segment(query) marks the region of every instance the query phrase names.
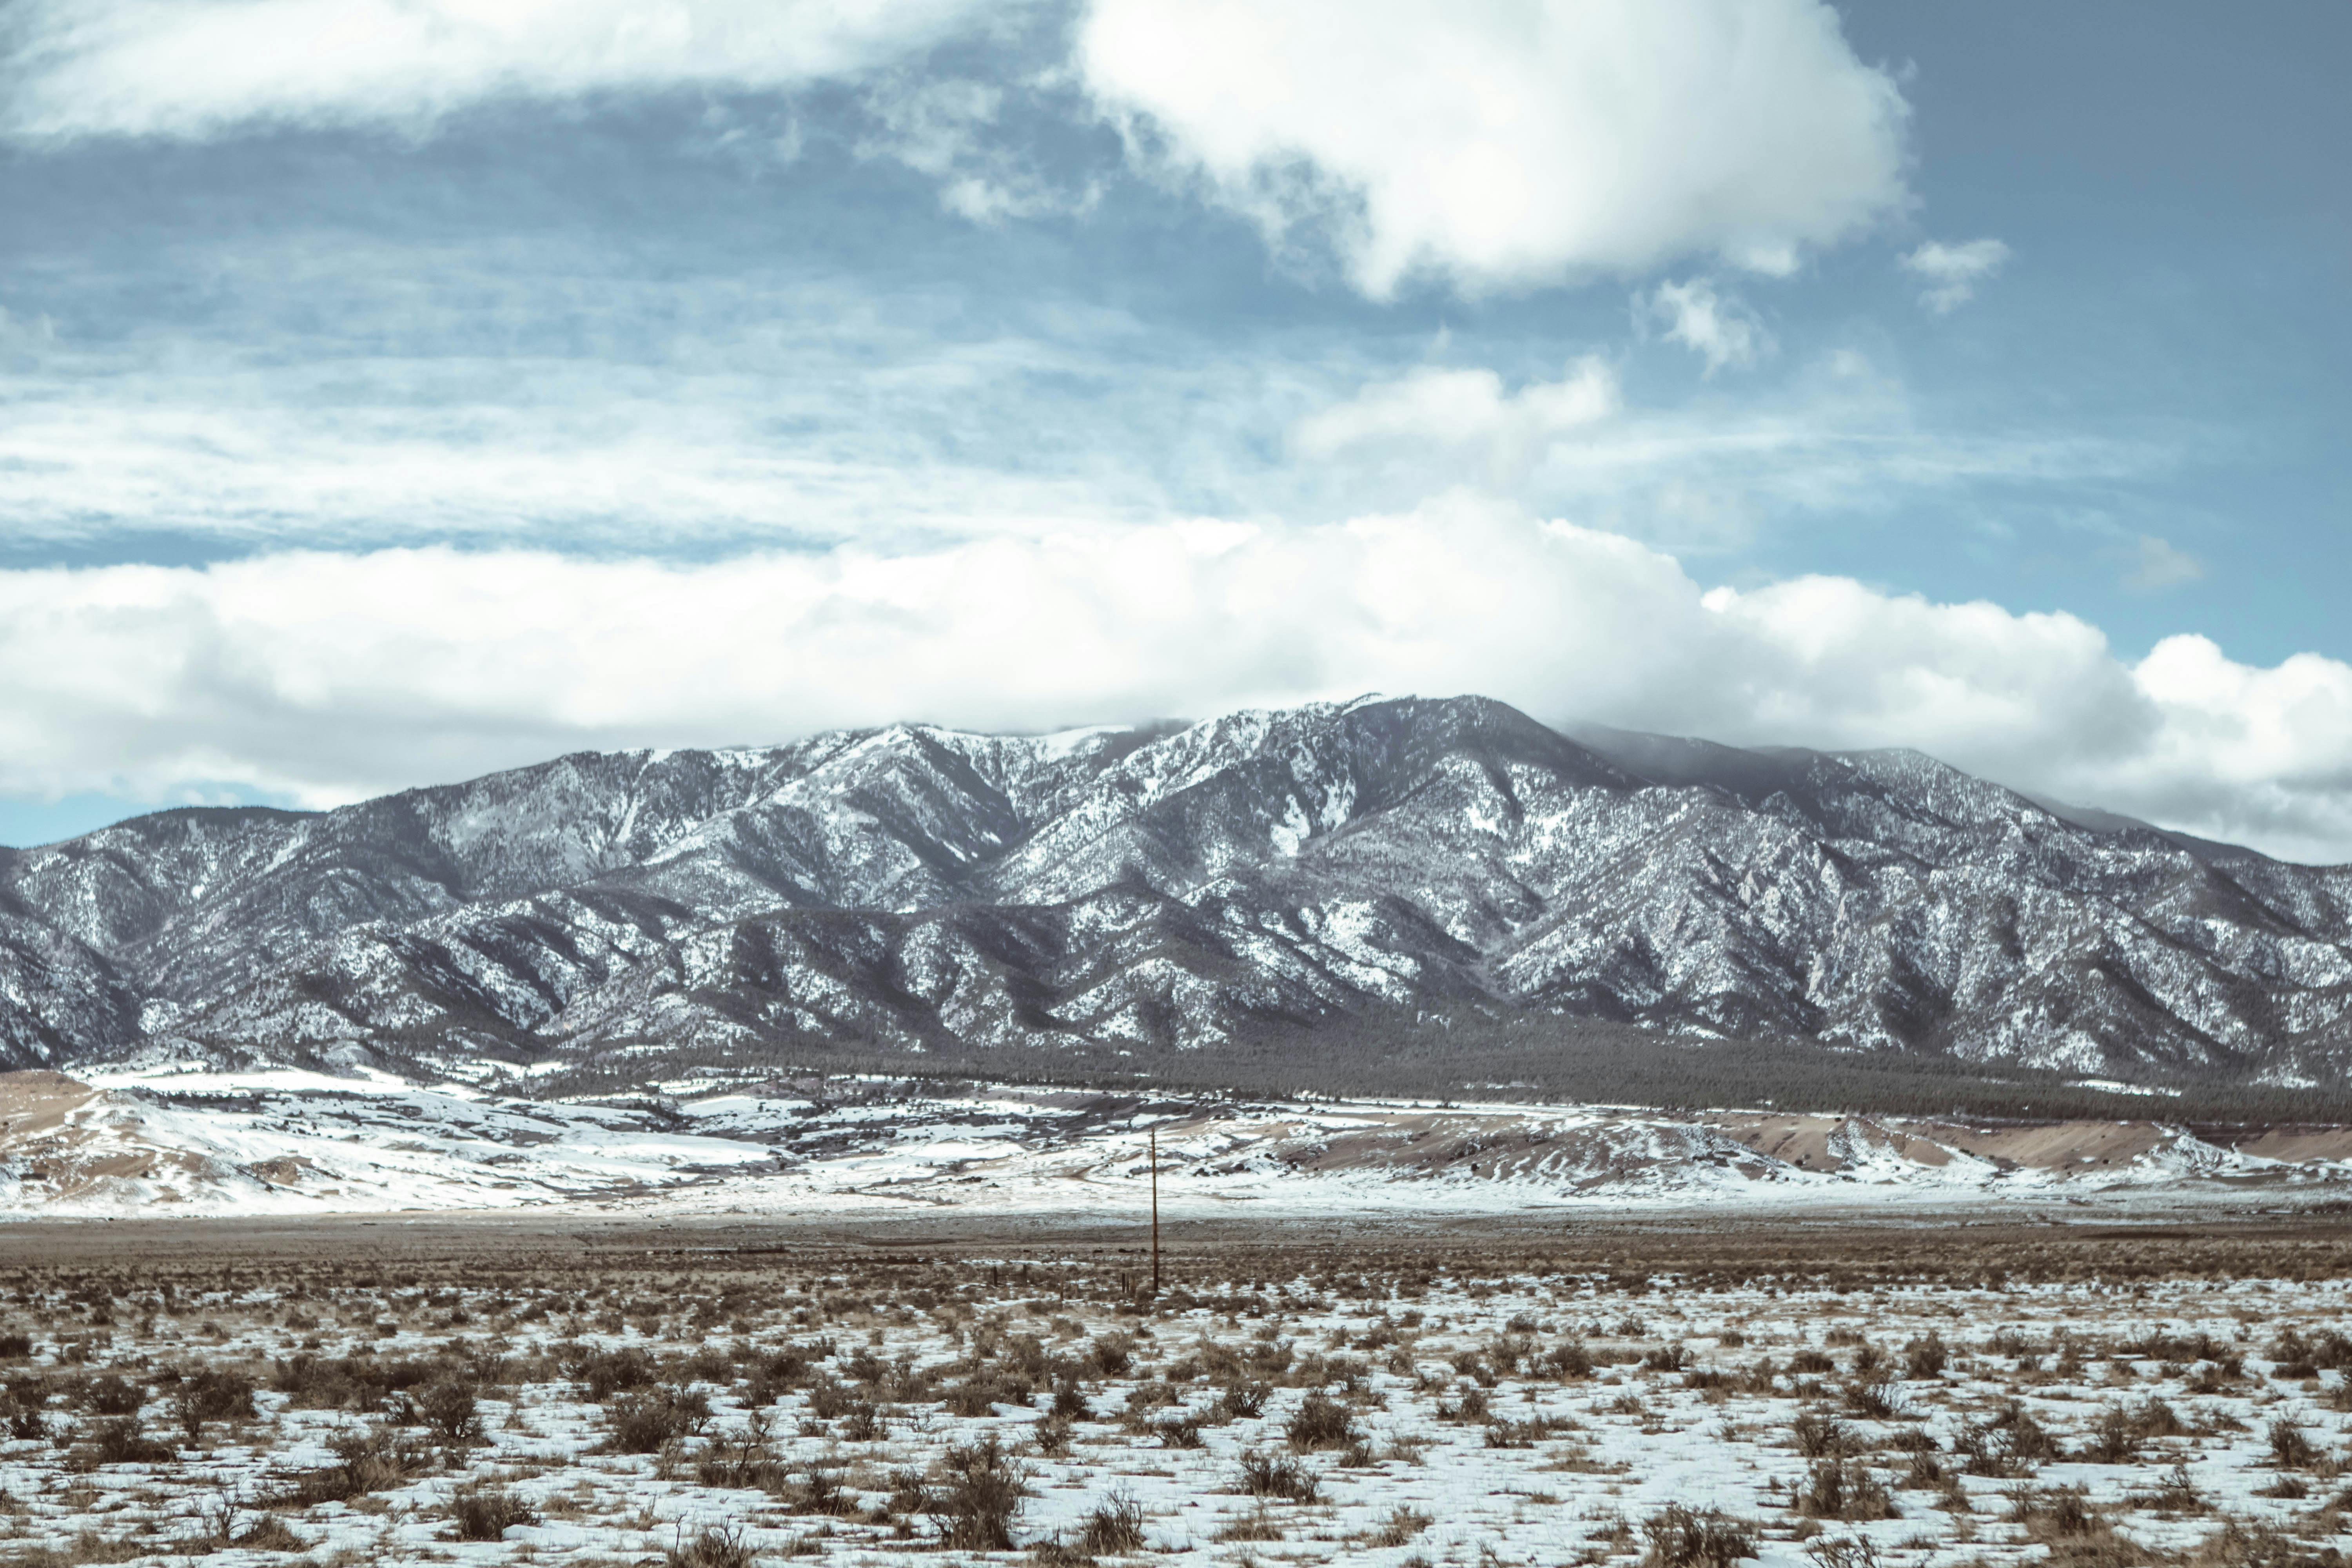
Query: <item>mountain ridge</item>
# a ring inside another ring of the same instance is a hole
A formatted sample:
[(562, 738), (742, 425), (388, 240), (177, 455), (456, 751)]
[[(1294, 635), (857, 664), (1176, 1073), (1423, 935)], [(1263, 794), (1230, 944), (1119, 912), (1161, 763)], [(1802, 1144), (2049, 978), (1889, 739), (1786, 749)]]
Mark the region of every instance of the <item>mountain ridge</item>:
[(1492, 699), (1379, 699), (1234, 713), (1198, 722), (998, 737), (919, 724), (833, 732), (772, 747), (583, 753), (319, 813), (184, 807), (0, 857), (0, 1066), (58, 1067), (151, 1049), (453, 1070), (728, 1050), (1213, 1052), (1278, 1029), (1340, 1031), (1354, 1019), (1467, 1008), (1731, 1041), (1766, 1037), (2064, 1070), (2340, 1084), (2352, 1059), (2352, 868), (2298, 868), (2097, 812), (2042, 804), (1916, 753), (1750, 750), (1583, 725), (1555, 731)]

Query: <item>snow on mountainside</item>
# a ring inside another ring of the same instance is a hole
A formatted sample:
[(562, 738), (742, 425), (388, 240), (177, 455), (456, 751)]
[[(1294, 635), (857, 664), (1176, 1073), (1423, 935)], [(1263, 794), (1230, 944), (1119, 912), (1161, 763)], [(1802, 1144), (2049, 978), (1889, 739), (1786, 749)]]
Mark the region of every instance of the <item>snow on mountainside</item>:
[(1184, 728), (993, 738), (912, 725), (743, 751), (589, 754), (313, 816), (252, 809), (168, 811), (37, 850), (0, 851), (0, 1066), (60, 1067), (150, 1050), (438, 1066), (600, 1058), (646, 1047), (1169, 1050), (1424, 1007), (1529, 1009), (1719, 1037), (1790, 1037), (2084, 1071), (2162, 1068), (2336, 1084), (2352, 1060), (2352, 868), (2306, 868), (2031, 800), (1912, 753), (1751, 751), (1595, 729), (1564, 736), (1497, 702), (1383, 700), (1236, 714)]

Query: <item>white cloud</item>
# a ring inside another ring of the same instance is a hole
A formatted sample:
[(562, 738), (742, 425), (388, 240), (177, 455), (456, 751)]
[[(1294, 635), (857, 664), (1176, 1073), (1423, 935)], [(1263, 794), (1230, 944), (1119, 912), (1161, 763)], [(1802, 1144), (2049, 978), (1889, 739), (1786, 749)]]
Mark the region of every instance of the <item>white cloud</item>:
[(26, 318), (0, 307), (0, 363), (14, 359), (31, 360), (55, 348), (58, 337), (54, 321), (46, 315)]
[(2146, 592), (2158, 592), (2200, 579), (2206, 574), (2206, 566), (2200, 559), (2158, 537), (2141, 534), (2137, 540), (2134, 566), (2125, 578), (2126, 586)]
[(1709, 279), (1702, 279), (1663, 283), (1641, 302), (1644, 314), (1666, 322), (1665, 336), (1704, 357), (1708, 376), (1727, 366), (1747, 366), (1772, 346), (1770, 338), (1760, 323), (1734, 299), (1721, 294)]
[(741, 742), (911, 717), (992, 729), (1192, 712), (1361, 691), (1486, 691), (1549, 719), (1579, 717), (1746, 742), (1918, 746), (1964, 767), (2031, 789), (2306, 858), (2352, 858), (2352, 666), (2309, 655), (2265, 669), (2233, 663), (2203, 638), (2174, 637), (2130, 665), (2082, 620), (1888, 595), (1845, 579), (1812, 577), (1747, 590), (1703, 588), (1672, 558), (1624, 539), (1458, 498), (1409, 513), (1297, 530), (1199, 521), (971, 541), (923, 554), (765, 554), (700, 564), (438, 550), (267, 555), (199, 569), (131, 566), (0, 573), (0, 793), (99, 790), (158, 798), (191, 783), (236, 784), (320, 803), (541, 758), (570, 747)]
[(890, 158), (936, 181), (942, 206), (972, 223), (992, 224), (1053, 212), (1080, 211), (1091, 205), (1098, 193), (1091, 187), (1075, 191), (1061, 189), (992, 134), (1004, 107), (1005, 90), (994, 84), (966, 79), (920, 79), (892, 75), (862, 95), (873, 127), (856, 145), (861, 158)]
[(1508, 394), (1492, 370), (1422, 367), (1401, 377), (1366, 385), (1354, 397), (1308, 416), (1293, 429), (1293, 447), (1303, 457), (1325, 460), (1364, 447), (1423, 447), (1471, 454), (1483, 465), (1488, 481), (1505, 489), (1518, 482), (1556, 440), (1606, 419), (1619, 410), (1622, 402), (1616, 377), (1605, 362), (1588, 356), (1570, 364), (1560, 381), (1531, 383)]
[(1115, 518), (1169, 510), (1154, 460), (1212, 464), (1158, 428), (1177, 399), (1217, 411), (1186, 427), (1201, 446), (1223, 435), (1216, 421), (1279, 430), (1296, 409), (1265, 410), (1267, 380), (1255, 362), (1139, 364), (1133, 318), (1058, 303), (973, 313), (965, 291), (793, 268), (648, 276), (604, 266), (593, 247), (542, 241), (377, 242), (295, 234), (188, 249), (167, 269), (97, 270), (62, 315), (88, 328), (112, 300), (164, 291), (174, 275), (206, 278), (208, 316), (123, 331), (56, 331), (28, 313), (0, 323), (0, 506), (14, 542), (149, 532), (338, 547), (452, 538), (658, 549), (683, 537), (823, 540), (1076, 516)]
[(1594, 271), (1634, 271), (1698, 251), (1775, 275), (1794, 268), (1801, 247), (1835, 243), (1901, 205), (1907, 108), (1889, 76), (1857, 60), (1822, 0), (1586, 0), (1575, 5), (1510, 0), (1094, 0), (1077, 35), (1076, 65), (1098, 102), (1125, 126), (1138, 155), (1190, 175), (1284, 245), (1303, 230), (1328, 232), (1357, 287), (1382, 298), (1421, 270), (1471, 290), (1533, 286)]
[[(2040, 426), (1958, 428), (1915, 404), (1901, 379), (1853, 353), (1785, 359), (1786, 374), (1742, 384), (1738, 395), (1663, 403), (1620, 395), (1609, 361), (1510, 355), (1504, 375), (1455, 355), (1462, 368), (1401, 373), (1387, 342), (1310, 325), (1253, 346), (1046, 289), (1032, 299), (993, 279), (955, 283), (780, 264), (719, 272), (613, 268), (595, 247), (560, 238), (425, 240), (244, 235), (174, 252), (167, 265), (95, 268), (70, 290), (33, 296), (60, 319), (54, 333), (28, 309), (0, 337), (0, 504), (16, 543), (165, 534), (252, 548), (373, 546), (443, 541), (650, 551), (947, 534), (1201, 511), (1315, 521), (1396, 509), (1466, 483), (1683, 551), (1722, 551), (1791, 520), (1947, 503), (1990, 479), (2063, 493), (2161, 473), (2198, 456), (2192, 446), (2088, 437)], [(191, 274), (206, 279), (205, 315), (99, 331), (114, 300), (160, 297)], [(966, 236), (952, 225), (930, 268), (951, 268)]]
[(1973, 298), (1977, 286), (1997, 273), (2012, 254), (2009, 247), (1998, 238), (1983, 238), (1958, 245), (1930, 241), (1901, 258), (1902, 265), (1927, 283), (1921, 300), (1937, 314), (1948, 313)]
[(205, 136), (251, 122), (380, 123), (413, 128), (484, 100), (509, 96), (564, 98), (613, 90), (683, 86), (762, 89), (864, 71), (945, 37), (983, 9), (971, 0), (20, 0), (8, 29), (16, 43), (0, 82), (0, 123), (18, 136), (38, 138), (100, 134)]
[(1546, 513), (1570, 516), (1691, 557), (1742, 550), (1769, 531), (1801, 518), (1893, 514), (1905, 506), (1940, 504), (1986, 481), (2033, 484), (2057, 489), (2160, 473), (2181, 459), (2183, 451), (2023, 429), (1960, 432), (1937, 428), (1920, 417), (1904, 384), (1849, 351), (1794, 365), (1790, 376), (1741, 395), (1663, 405), (1627, 399), (1607, 361), (1576, 360), (1559, 382), (1539, 381), (1516, 393), (1492, 370), (1440, 367), (1375, 378), (1335, 397), (1337, 374), (1299, 387), (1308, 409), (1290, 420), (1289, 471), (1278, 476), (1235, 475), (1226, 489), (1242, 499), (1233, 509), (1306, 520), (1400, 508), (1467, 486)]

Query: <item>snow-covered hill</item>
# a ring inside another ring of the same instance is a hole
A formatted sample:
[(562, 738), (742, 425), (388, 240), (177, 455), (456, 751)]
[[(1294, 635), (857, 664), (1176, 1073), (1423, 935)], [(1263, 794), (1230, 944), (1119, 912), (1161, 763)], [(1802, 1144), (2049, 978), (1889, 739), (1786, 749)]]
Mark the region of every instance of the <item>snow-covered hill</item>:
[(2352, 868), (2309, 868), (2036, 803), (1910, 752), (1753, 752), (1600, 730), (1564, 736), (1492, 700), (1385, 700), (1234, 714), (1185, 728), (994, 738), (910, 725), (751, 751), (589, 754), (315, 816), (257, 810), (164, 812), (38, 850), (0, 851), (0, 1065), (62, 1068), (146, 1051), (465, 1072), (470, 1064), (625, 1059), (651, 1047), (780, 1051), (1176, 1051), (1452, 1007), (1606, 1020), (1711, 1038), (1790, 1037), (2085, 1071), (2181, 1072), (2341, 1084), (2352, 1058)]
[(593, 1206), (677, 1213), (882, 1215), (951, 1208), (1111, 1217), (1148, 1212), (1150, 1139), (1157, 1135), (1160, 1205), (1172, 1217), (1217, 1214), (1503, 1215), (1539, 1208), (1880, 1208), (2290, 1204), (2340, 1200), (2352, 1192), (2352, 1133), (2335, 1129), (2211, 1141), (2159, 1121), (2000, 1123), (1737, 1112), (1689, 1117), (1619, 1107), (1439, 1105), (1397, 1101), (1300, 1101), (836, 1080), (817, 1090), (781, 1085), (677, 1085), (675, 1094), (604, 1104), (505, 1099), (457, 1084), (425, 1089), (378, 1075), (337, 1079), (286, 1069), (233, 1074), (180, 1068), (69, 1077), (44, 1071), (0, 1074), (0, 1215), (266, 1215)]

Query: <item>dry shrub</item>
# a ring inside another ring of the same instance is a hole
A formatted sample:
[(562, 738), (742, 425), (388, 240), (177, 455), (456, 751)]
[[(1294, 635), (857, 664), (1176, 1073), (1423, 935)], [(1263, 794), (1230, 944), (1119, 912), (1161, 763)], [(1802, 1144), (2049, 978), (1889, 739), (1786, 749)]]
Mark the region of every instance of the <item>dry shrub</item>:
[[(833, 1420), (845, 1414), (858, 1403), (859, 1397), (854, 1390), (831, 1377), (811, 1379), (807, 1386), (807, 1405), (810, 1415), (821, 1420)], [(991, 1415), (988, 1399), (982, 1398), (976, 1409), (956, 1412), (960, 1414)], [(957, 1391), (950, 1391), (949, 1397), (952, 1407)]]
[(1143, 1551), (1145, 1544), (1143, 1507), (1132, 1495), (1120, 1489), (1110, 1492), (1090, 1513), (1080, 1534), (1078, 1546), (1088, 1554), (1123, 1554)]
[(2115, 1531), (2112, 1523), (2090, 1506), (2079, 1488), (2053, 1489), (2038, 1491), (2021, 1488), (2011, 1491), (2011, 1518), (2021, 1526), (2028, 1539), (2046, 1545), (2051, 1563), (2065, 1568), (2138, 1568), (2151, 1554)]
[(1905, 1375), (1911, 1380), (1930, 1380), (1941, 1377), (1949, 1364), (1949, 1348), (1939, 1333), (1931, 1331), (1928, 1334), (1909, 1340), (1903, 1348)]
[(1244, 1493), (1259, 1498), (1276, 1497), (1304, 1503), (1315, 1501), (1319, 1495), (1319, 1485), (1313, 1472), (1290, 1455), (1249, 1450), (1240, 1456), (1238, 1483)]
[(2115, 1465), (2136, 1463), (2140, 1459), (2143, 1442), (2140, 1426), (2131, 1412), (2116, 1404), (2103, 1406), (2091, 1436), (2078, 1458), (2089, 1462)]
[(218, 1421), (240, 1422), (255, 1416), (255, 1381), (240, 1372), (208, 1369), (190, 1374), (183, 1373), (169, 1399), (171, 1417), (191, 1446), (200, 1443), (205, 1426)]
[(26, 1379), (0, 1390), (0, 1426), (5, 1426), (9, 1437), (16, 1441), (41, 1441), (50, 1436), (50, 1420), (44, 1407), (48, 1396), (41, 1379)]
[(572, 1363), (568, 1373), (583, 1384), (590, 1400), (602, 1404), (621, 1390), (644, 1387), (656, 1380), (658, 1367), (648, 1352), (634, 1346), (616, 1350), (588, 1352)]
[(1349, 1447), (1360, 1441), (1360, 1436), (1347, 1407), (1319, 1392), (1310, 1393), (1285, 1426), (1286, 1438), (1294, 1449), (1300, 1451)]
[(137, 1415), (105, 1418), (86, 1428), (84, 1441), (77, 1448), (76, 1460), (92, 1466), (136, 1464), (169, 1464), (178, 1456), (170, 1445), (147, 1436)]
[(1406, 1544), (1434, 1522), (1433, 1517), (1401, 1504), (1396, 1507), (1370, 1539), (1370, 1544), (1379, 1547), (1395, 1547)]
[(1593, 1372), (1593, 1360), (1582, 1342), (1571, 1340), (1546, 1353), (1532, 1359), (1529, 1363), (1529, 1372), (1549, 1376), (1560, 1382), (1588, 1379)]
[(1808, 1518), (1849, 1521), (1871, 1521), (1899, 1517), (1888, 1489), (1869, 1467), (1857, 1461), (1830, 1458), (1815, 1464), (1797, 1501), (1797, 1511)]
[(756, 1408), (773, 1404), (783, 1393), (804, 1384), (808, 1375), (808, 1358), (796, 1348), (772, 1352), (759, 1361), (749, 1375), (745, 1395), (746, 1403)]
[(403, 1487), (429, 1463), (429, 1451), (418, 1441), (385, 1426), (346, 1431), (329, 1439), (329, 1449), (338, 1457), (336, 1464), (298, 1474), (282, 1500), (291, 1506), (307, 1507), (321, 1503), (344, 1501), (355, 1496)]
[(790, 1506), (791, 1511), (803, 1514), (836, 1517), (846, 1516), (856, 1511), (856, 1502), (834, 1470), (822, 1464), (812, 1464), (804, 1473), (803, 1479), (793, 1488)]
[(689, 1535), (682, 1523), (671, 1547), (665, 1552), (665, 1568), (752, 1568), (757, 1557), (740, 1527), (703, 1526)]
[(82, 1407), (100, 1415), (118, 1416), (137, 1415), (145, 1404), (145, 1387), (130, 1384), (117, 1373), (109, 1371), (93, 1379), (78, 1391), (77, 1401)]
[(2342, 1568), (2344, 1559), (2336, 1547), (2315, 1548), (2269, 1523), (2233, 1520), (2202, 1542), (2188, 1558), (2193, 1568)]
[(1895, 1418), (1904, 1414), (1904, 1401), (1898, 1383), (1891, 1376), (1856, 1377), (1847, 1383), (1842, 1391), (1845, 1402), (1856, 1415), (1879, 1420)]
[(500, 1541), (507, 1528), (538, 1523), (539, 1516), (520, 1495), (500, 1486), (478, 1485), (457, 1489), (450, 1500), (450, 1513), (459, 1539), (471, 1542)]
[(975, 1375), (948, 1388), (941, 1397), (950, 1413), (967, 1419), (992, 1416), (998, 1405), (1026, 1405), (1034, 1388), (1027, 1379), (997, 1375)]
[(965, 1551), (1005, 1551), (1013, 1549), (1012, 1525), (1027, 1490), (1024, 1472), (1003, 1450), (996, 1436), (992, 1433), (978, 1443), (951, 1447), (942, 1459), (943, 1483), (927, 1501), (926, 1511), (931, 1515), (942, 1546)]
[(1757, 1529), (1752, 1522), (1736, 1519), (1715, 1510), (1697, 1510), (1680, 1504), (1671, 1504), (1643, 1522), (1641, 1530), (1649, 1545), (1643, 1560), (1643, 1568), (1731, 1568), (1739, 1559), (1756, 1557)]
[(2207, 1512), (2210, 1505), (2196, 1488), (2185, 1461), (2177, 1461), (2167, 1472), (2156, 1489), (2144, 1500), (2147, 1506), (2162, 1514), (2190, 1514)]
[(1806, 1550), (1819, 1568), (1878, 1568), (1879, 1561), (1874, 1544), (1865, 1536), (1839, 1537), (1824, 1535), (1806, 1542)]
[[(1435, 1406), (1434, 1413), (1442, 1421), (1485, 1422), (1490, 1414), (1490, 1400), (1486, 1391), (1474, 1387), (1465, 1391), (1457, 1402), (1450, 1405), (1441, 1400)], [(1633, 1413), (1640, 1413), (1641, 1408), (1638, 1396), (1629, 1394), (1619, 1400), (1621, 1407), (1628, 1401), (1633, 1402)]]
[(1199, 1448), (1204, 1447), (1199, 1418), (1179, 1414), (1151, 1424), (1150, 1429), (1167, 1448)]
[(2274, 1363), (2273, 1377), (2302, 1380), (2324, 1370), (2352, 1369), (2352, 1337), (2332, 1328), (2309, 1336), (2292, 1326), (2283, 1330), (2270, 1349), (2269, 1354)]
[[(1065, 1420), (1092, 1419), (1094, 1411), (1076, 1379), (1066, 1379), (1055, 1384), (1049, 1411), (1049, 1417)], [(1227, 1390), (1228, 1398), (1233, 1391)]]
[(1833, 1417), (1822, 1411), (1809, 1409), (1800, 1412), (1791, 1423), (1791, 1435), (1794, 1447), (1801, 1457), (1811, 1458), (1837, 1458), (1855, 1453), (1860, 1446), (1852, 1431)]
[(1484, 1446), (1489, 1448), (1506, 1449), (1531, 1447), (1559, 1431), (1571, 1428), (1572, 1423), (1562, 1417), (1540, 1415), (1518, 1422), (1498, 1421), (1490, 1423), (1486, 1429)]
[(606, 1447), (613, 1453), (656, 1454), (676, 1439), (698, 1434), (710, 1419), (709, 1397), (698, 1391), (663, 1386), (618, 1394), (605, 1406), (609, 1430)]
[(304, 1540), (281, 1519), (273, 1514), (263, 1513), (243, 1531), (230, 1537), (226, 1544), (247, 1551), (278, 1553), (294, 1553), (307, 1551), (312, 1543)]
[(483, 1426), (472, 1384), (457, 1376), (443, 1376), (413, 1394), (404, 1394), (394, 1406), (401, 1420), (425, 1427), (444, 1443), (452, 1445), (481, 1441)]
[(2242, 1358), (2234, 1353), (2198, 1364), (2185, 1384), (2186, 1391), (2193, 1394), (2207, 1395), (2224, 1392), (2245, 1377)]
[(107, 1564), (127, 1563), (153, 1554), (156, 1542), (103, 1537), (92, 1530), (83, 1529), (64, 1550), (41, 1545), (18, 1550), (6, 1560), (9, 1568), (76, 1568), (84, 1564)]
[(2273, 1421), (2268, 1427), (2268, 1439), (2272, 1462), (2281, 1469), (2302, 1469), (2310, 1468), (2319, 1459), (2319, 1451), (2303, 1429), (2289, 1418), (2284, 1416)]
[(1249, 1514), (1230, 1521), (1220, 1530), (1215, 1539), (1222, 1542), (1267, 1543), (1282, 1542), (1286, 1538), (1281, 1521), (1261, 1504)]
[(1271, 1394), (1271, 1386), (1263, 1381), (1236, 1382), (1226, 1387), (1220, 1395), (1216, 1408), (1228, 1419), (1256, 1417), (1262, 1414)]
[(1967, 1427), (1955, 1441), (1956, 1449), (1967, 1458), (1967, 1473), (1988, 1477), (2008, 1477), (2029, 1472), (2033, 1466), (2058, 1457), (2058, 1442), (2015, 1400), (2010, 1400), (1986, 1423)]

